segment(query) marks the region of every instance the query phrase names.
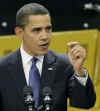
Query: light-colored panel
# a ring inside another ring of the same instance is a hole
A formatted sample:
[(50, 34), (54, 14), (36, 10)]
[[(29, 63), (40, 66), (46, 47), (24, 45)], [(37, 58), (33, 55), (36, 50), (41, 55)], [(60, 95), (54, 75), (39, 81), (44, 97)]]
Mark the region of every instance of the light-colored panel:
[(52, 41), (51, 42), (50, 49), (52, 49), (57, 52), (66, 53), (67, 51), (67, 44), (68, 42), (77, 41), (81, 43), (79, 44), (81, 44), (86, 48), (87, 52), (87, 58), (85, 62), (84, 66), (88, 68), (90, 75), (91, 73), (91, 77), (93, 80), (95, 69), (95, 61), (96, 47), (98, 35), (98, 31), (96, 30), (86, 30), (82, 31), (77, 31), (63, 32), (59, 32), (53, 33)]
[(0, 36), (0, 56), (4, 56), (11, 52), (15, 50), (20, 46), (21, 40), (19, 39), (14, 35), (11, 35), (7, 36)]

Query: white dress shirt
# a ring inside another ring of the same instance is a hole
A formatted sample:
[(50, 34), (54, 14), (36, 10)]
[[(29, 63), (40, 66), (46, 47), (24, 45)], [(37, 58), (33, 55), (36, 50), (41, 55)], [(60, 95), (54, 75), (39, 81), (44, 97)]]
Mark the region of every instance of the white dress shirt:
[[(21, 53), (22, 63), (25, 75), (27, 84), (29, 85), (29, 73), (32, 63), (32, 59), (33, 57), (28, 54), (28, 53), (24, 51), (23, 46), (22, 44), (20, 49)], [(38, 57), (37, 63), (36, 61), (36, 65), (39, 71), (41, 77), (42, 69), (43, 60), (44, 56), (36, 56), (37, 59)]]
[[(22, 44), (20, 49), (21, 53), (22, 63), (24, 71), (27, 84), (28, 86), (29, 84), (29, 73), (32, 63), (32, 59), (33, 57), (28, 54), (23, 48), (23, 46)], [(35, 57), (39, 59), (37, 60), (36, 65), (40, 73), (40, 77), (42, 72), (42, 67), (44, 56), (37, 56)], [(88, 76), (88, 72), (86, 70), (85, 73), (86, 77), (79, 77), (74, 75), (75, 77), (76, 78), (77, 78), (80, 83), (84, 86), (86, 85), (87, 80)]]

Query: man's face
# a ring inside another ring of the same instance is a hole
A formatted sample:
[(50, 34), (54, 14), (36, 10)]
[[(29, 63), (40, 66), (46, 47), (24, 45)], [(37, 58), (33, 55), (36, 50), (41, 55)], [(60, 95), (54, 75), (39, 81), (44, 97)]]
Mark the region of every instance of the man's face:
[(26, 52), (33, 56), (39, 55), (43, 55), (47, 53), (49, 44), (50, 44), (52, 29), (51, 23), (50, 16), (46, 14), (47, 15), (31, 15), (29, 16), (29, 20), (27, 26), (26, 24), (24, 30), (23, 28), (22, 37), (24, 49)]

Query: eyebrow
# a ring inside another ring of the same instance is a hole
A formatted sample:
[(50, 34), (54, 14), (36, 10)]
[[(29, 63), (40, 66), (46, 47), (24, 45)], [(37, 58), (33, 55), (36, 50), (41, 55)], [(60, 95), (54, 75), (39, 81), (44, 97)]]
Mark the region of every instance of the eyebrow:
[[(37, 25), (36, 27), (32, 27), (33, 32), (35, 30), (42, 30), (42, 27), (40, 26), (38, 27)], [(48, 29), (52, 29), (52, 25), (49, 25), (44, 28)]]

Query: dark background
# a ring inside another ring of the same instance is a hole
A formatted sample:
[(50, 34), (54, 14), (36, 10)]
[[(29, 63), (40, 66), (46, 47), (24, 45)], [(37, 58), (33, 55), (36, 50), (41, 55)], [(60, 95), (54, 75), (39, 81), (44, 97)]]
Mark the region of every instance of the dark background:
[[(13, 34), (14, 34), (15, 20), (16, 13), (18, 9), (22, 6), (27, 3), (34, 2), (39, 3), (43, 5), (47, 8), (48, 8), (51, 14), (52, 19), (53, 29), (55, 31), (73, 30), (91, 29), (99, 29), (100, 27), (100, 13), (97, 12), (92, 10), (84, 10), (84, 4), (91, 2), (95, 2), (95, 0), (0, 0), (0, 35)], [(6, 27), (2, 26), (2, 22), (7, 22), (7, 26)], [(84, 23), (88, 24), (88, 27), (84, 27)]]

